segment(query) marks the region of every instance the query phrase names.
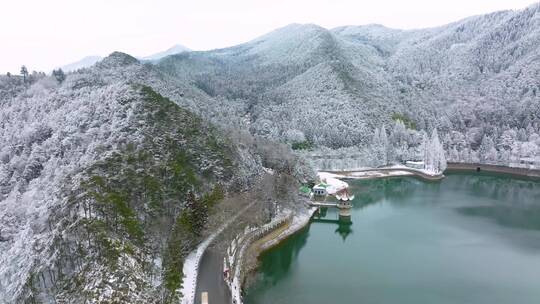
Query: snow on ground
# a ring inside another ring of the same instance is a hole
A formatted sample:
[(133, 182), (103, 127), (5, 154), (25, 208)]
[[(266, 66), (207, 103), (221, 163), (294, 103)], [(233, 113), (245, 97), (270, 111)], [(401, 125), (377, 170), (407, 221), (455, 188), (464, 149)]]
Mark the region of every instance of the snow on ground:
[(354, 172), (342, 177), (357, 179), (365, 179), (382, 177), (393, 176), (405, 176), (414, 175), (414, 173), (405, 171), (401, 171), (397, 170), (398, 171), (366, 171)]
[(183, 295), (182, 304), (195, 304), (195, 299), (196, 287), (198, 276), (198, 269), (203, 255), (208, 246), (213, 242), (215, 238), (249, 208), (257, 202), (253, 201), (225, 223), (215, 232), (198, 245), (199, 246), (188, 255), (184, 261), (183, 270), (184, 275), (182, 288), (181, 289), (181, 294)]
[(414, 171), (433, 177), (437, 177), (442, 175), (442, 172), (434, 172), (429, 170), (423, 169), (412, 168), (404, 165), (394, 165), (386, 168), (389, 169), (404, 169), (410, 171)]
[[(408, 176), (415, 175), (416, 173), (430, 177), (437, 178), (441, 177), (442, 173), (435, 173), (424, 169), (420, 169), (412, 168), (402, 165), (395, 165), (376, 169), (366, 169), (349, 171), (345, 171), (342, 173), (318, 172), (319, 177), (324, 183), (325, 179), (328, 184), (333, 183), (336, 187), (338, 184), (336, 180), (340, 182), (345, 183), (345, 182), (338, 180), (343, 178), (356, 179), (363, 179), (378, 178), (394, 176)], [(331, 192), (330, 187), (328, 191), (329, 194), (333, 194), (336, 192)]]
[(283, 211), (271, 222), (261, 227), (255, 228), (251, 228), (247, 227), (243, 234), (237, 236), (232, 242), (227, 250), (228, 258), (224, 263), (224, 269), (234, 269), (234, 273), (232, 277), (232, 281), (226, 281), (230, 290), (233, 303), (242, 304), (242, 287), (240, 274), (242, 270), (244, 255), (246, 251), (256, 240), (264, 237), (288, 221), (290, 223), (285, 230), (281, 231), (278, 235), (267, 241), (261, 245), (261, 251), (267, 250), (271, 247), (276, 245), (291, 235), (295, 233), (307, 225), (311, 217), (318, 208), (312, 208), (297, 212), (293, 215), (292, 211), (288, 210)]
[(328, 184), (327, 191), (327, 193), (332, 195), (342, 190), (346, 189), (349, 185), (345, 182), (338, 179), (339, 178), (343, 178), (339, 175), (325, 172), (319, 172), (318, 175), (320, 180), (324, 183)]
[(271, 175), (275, 174), (274, 173), (274, 170), (270, 168), (264, 167), (263, 166), (263, 170), (267, 173)]

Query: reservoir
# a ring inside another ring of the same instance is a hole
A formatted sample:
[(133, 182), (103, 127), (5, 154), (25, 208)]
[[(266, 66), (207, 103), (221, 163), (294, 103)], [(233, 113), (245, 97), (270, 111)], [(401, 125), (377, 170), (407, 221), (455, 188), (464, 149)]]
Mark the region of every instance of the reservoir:
[(503, 176), (480, 174), (449, 174), (442, 182), (427, 182), (411, 177), (348, 181), (351, 192), (355, 194), (350, 221), (340, 221), (336, 210), (329, 209), (315, 215), (308, 227), (261, 256), (261, 264), (254, 282), (247, 290), (244, 303), (259, 304), (402, 303), (426, 304), (439, 303), (527, 303), (540, 304), (540, 182)]

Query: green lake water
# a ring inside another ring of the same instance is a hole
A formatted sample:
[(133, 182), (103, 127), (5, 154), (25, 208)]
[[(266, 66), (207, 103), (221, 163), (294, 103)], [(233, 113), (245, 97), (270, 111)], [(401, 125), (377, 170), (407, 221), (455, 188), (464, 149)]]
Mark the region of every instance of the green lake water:
[(540, 182), (493, 175), (452, 174), (439, 183), (427, 183), (414, 178), (396, 178), (362, 181), (348, 181), (355, 196), (350, 224), (339, 220), (336, 210), (329, 209), (305, 229), (274, 249), (263, 254), (256, 282), (247, 290), (244, 303), (249, 304), (264, 304), (401, 303), (427, 304), (462, 303), (527, 303), (540, 304)]

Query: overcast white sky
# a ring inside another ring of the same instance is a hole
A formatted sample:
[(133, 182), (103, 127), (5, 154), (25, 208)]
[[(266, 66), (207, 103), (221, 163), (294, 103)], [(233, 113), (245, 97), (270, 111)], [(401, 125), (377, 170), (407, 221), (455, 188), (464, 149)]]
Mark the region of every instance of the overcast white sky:
[(106, 55), (116, 50), (135, 55), (147, 55), (164, 50), (175, 44), (182, 44), (194, 50), (204, 50), (229, 46), (245, 42), (274, 29), (292, 23), (313, 23), (329, 28), (344, 25), (357, 25), (377, 23), (390, 27), (404, 29), (430, 27), (444, 24), (470, 16), (506, 9), (520, 9), (532, 4), (534, 0), (378, 0), (371, 1), (359, 0), (196, 0), (189, 1), (183, 0), (2, 0), (0, 7), (0, 73), (10, 72), (18, 73), (20, 66), (25, 63), (30, 70), (41, 70), (48, 71), (54, 67), (73, 62), (89, 55)]

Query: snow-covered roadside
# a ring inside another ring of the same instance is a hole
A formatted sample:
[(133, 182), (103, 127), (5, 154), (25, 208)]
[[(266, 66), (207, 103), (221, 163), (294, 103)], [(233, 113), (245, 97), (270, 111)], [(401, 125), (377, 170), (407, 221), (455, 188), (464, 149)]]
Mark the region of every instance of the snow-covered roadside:
[(242, 209), (234, 216), (226, 222), (215, 232), (208, 237), (194, 250), (186, 257), (183, 267), (183, 274), (184, 274), (182, 287), (180, 291), (183, 296), (181, 304), (195, 304), (196, 287), (198, 276), (198, 269), (203, 255), (207, 248), (215, 239), (222, 232), (242, 214), (253, 205), (257, 202), (254, 201)]

